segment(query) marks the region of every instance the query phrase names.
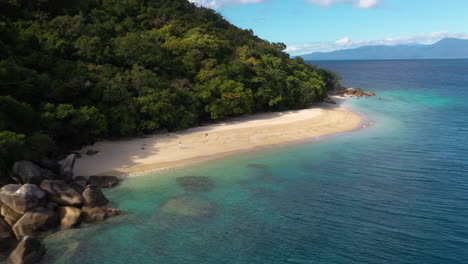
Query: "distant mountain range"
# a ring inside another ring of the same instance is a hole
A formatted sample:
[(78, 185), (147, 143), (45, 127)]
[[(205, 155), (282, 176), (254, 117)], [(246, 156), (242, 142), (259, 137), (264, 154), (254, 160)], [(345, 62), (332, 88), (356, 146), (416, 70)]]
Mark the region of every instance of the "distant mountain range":
[(447, 38), (431, 45), (405, 45), (387, 46), (383, 45), (369, 46), (365, 46), (353, 49), (340, 50), (331, 52), (317, 52), (309, 54), (299, 55), (305, 60), (366, 60), (405, 59), (461, 59), (468, 58), (468, 40), (451, 38)]

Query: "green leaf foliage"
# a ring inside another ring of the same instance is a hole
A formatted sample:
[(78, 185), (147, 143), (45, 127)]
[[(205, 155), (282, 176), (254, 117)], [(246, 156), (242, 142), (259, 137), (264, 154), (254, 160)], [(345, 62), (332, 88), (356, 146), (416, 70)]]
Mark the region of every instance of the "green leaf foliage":
[(67, 1), (45, 0), (37, 1), (15, 0), (0, 2), (0, 131), (5, 142), (24, 142), (35, 151), (48, 155), (58, 147), (67, 149), (90, 143), (102, 138), (130, 136), (140, 133), (150, 133), (160, 130), (179, 130), (209, 121), (258, 112), (304, 108), (323, 99), (327, 91), (338, 84), (339, 78), (334, 73), (305, 64), (300, 58), (292, 59), (284, 51), (287, 47), (282, 43), (270, 43), (255, 36), (251, 30), (243, 30), (234, 26), (213, 10), (196, 6), (186, 0), (73, 0)]

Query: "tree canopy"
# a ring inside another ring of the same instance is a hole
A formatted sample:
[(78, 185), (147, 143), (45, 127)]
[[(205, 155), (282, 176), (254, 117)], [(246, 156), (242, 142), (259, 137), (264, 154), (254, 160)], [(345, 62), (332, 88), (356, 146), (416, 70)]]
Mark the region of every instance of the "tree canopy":
[(291, 59), (283, 50), (287, 47), (282, 43), (270, 43), (255, 36), (252, 31), (236, 28), (213, 10), (197, 6), (185, 0), (0, 0), (0, 132), (0, 143), (9, 148), (13, 144), (28, 144), (30, 138), (53, 144), (66, 149), (90, 143), (100, 138), (130, 136), (139, 133), (151, 133), (162, 129), (175, 130), (186, 128), (203, 122), (262, 111), (276, 111), (302, 108), (324, 99), (327, 90), (337, 84), (339, 78), (331, 72), (308, 65), (300, 58)]

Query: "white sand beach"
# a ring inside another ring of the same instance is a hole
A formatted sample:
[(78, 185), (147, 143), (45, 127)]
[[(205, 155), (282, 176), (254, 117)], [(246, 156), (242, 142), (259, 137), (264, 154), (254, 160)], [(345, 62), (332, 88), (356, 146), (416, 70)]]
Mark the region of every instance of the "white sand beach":
[[(89, 176), (94, 175), (121, 175), (177, 166), (214, 158), (262, 147), (305, 139), (314, 138), (335, 133), (353, 130), (359, 126), (361, 119), (359, 115), (337, 105), (321, 104), (315, 107), (302, 110), (272, 113), (257, 114), (245, 117), (236, 118), (224, 123), (198, 127), (175, 133), (160, 134), (126, 140), (112, 141), (103, 141), (84, 148), (78, 152), (83, 156), (75, 162), (75, 175)], [(99, 151), (97, 155), (89, 156), (84, 153), (89, 150)]]

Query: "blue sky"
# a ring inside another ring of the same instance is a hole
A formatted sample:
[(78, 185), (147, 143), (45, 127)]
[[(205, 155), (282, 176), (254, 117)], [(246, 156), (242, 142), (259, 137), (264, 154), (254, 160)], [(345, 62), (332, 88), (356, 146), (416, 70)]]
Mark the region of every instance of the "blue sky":
[(189, 0), (197, 4), (214, 8), (232, 23), (242, 28), (251, 29), (260, 37), (272, 42), (284, 42), (288, 47), (287, 51), (293, 55), (303, 54), (318, 51), (329, 51), (338, 49), (353, 48), (365, 45), (391, 45), (411, 43), (431, 44), (445, 37), (454, 37), (468, 39), (468, 0)]

